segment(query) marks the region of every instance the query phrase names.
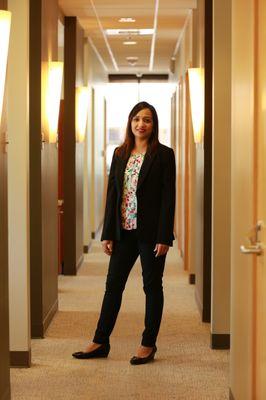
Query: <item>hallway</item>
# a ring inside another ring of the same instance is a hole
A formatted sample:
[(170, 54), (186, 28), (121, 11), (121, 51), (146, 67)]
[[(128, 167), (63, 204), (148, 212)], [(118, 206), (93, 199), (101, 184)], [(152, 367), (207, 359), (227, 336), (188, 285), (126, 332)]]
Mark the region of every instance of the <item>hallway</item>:
[(188, 284), (187, 274), (179, 263), (175, 243), (168, 256), (164, 278), (165, 302), (163, 319), (157, 344), (158, 348), (155, 362), (144, 366), (131, 366), (128, 361), (137, 348), (142, 331), (144, 314), (144, 298), (139, 261), (138, 260), (130, 276), (124, 295), (121, 311), (111, 339), (111, 352), (106, 360), (102, 359), (80, 361), (72, 358), (71, 353), (84, 347), (87, 339), (92, 337), (100, 308), (104, 289), (108, 257), (103, 254), (100, 242), (93, 241), (92, 247), (76, 277), (59, 275), (59, 310), (48, 329), (45, 339), (32, 339), (32, 367), (27, 369), (11, 369), (12, 400), (61, 399), (100, 400), (133, 399), (220, 400), (228, 398), (229, 350), (210, 350), (210, 325), (201, 323), (194, 297), (194, 286)]

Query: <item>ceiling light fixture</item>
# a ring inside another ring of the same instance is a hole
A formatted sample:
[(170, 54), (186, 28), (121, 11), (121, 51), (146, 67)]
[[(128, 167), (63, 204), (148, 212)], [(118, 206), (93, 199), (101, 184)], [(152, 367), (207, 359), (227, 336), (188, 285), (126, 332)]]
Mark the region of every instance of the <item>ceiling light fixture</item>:
[(136, 21), (134, 18), (128, 17), (122, 17), (124, 18), (120, 18), (119, 21), (119, 22), (124, 23), (132, 23)]
[(77, 142), (84, 142), (85, 137), (86, 133), (86, 127), (88, 114), (89, 102), (89, 91), (88, 87), (77, 87), (76, 90), (76, 138)]
[(204, 126), (204, 68), (188, 68), (189, 84), (189, 88), (191, 108), (192, 122), (194, 134), (194, 140), (196, 144), (203, 142)]
[(138, 43), (135, 41), (124, 41), (123, 44), (126, 45), (135, 45)]
[(105, 31), (107, 35), (111, 36), (124, 35), (128, 36), (131, 35), (151, 35), (154, 33), (154, 29), (108, 29)]
[(47, 141), (50, 143), (56, 143), (58, 138), (58, 121), (60, 106), (61, 95), (63, 74), (63, 62), (51, 61), (46, 64), (44, 62), (45, 90), (45, 101), (43, 105), (44, 117), (44, 133), (47, 137)]
[(131, 57), (126, 57), (126, 59), (131, 66), (135, 66), (135, 65), (137, 62), (139, 58), (137, 57), (129, 56)]

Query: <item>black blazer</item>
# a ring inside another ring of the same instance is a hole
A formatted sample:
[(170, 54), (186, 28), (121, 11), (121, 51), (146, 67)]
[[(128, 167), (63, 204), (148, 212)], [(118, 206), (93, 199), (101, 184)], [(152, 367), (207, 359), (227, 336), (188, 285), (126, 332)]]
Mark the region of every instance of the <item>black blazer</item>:
[[(159, 144), (157, 152), (151, 155), (145, 154), (139, 175), (136, 194), (137, 198), (137, 236), (142, 242), (167, 244), (171, 246), (174, 239), (173, 231), (175, 208), (175, 190), (176, 172), (174, 151), (165, 145)], [(105, 212), (103, 228), (101, 240), (120, 240), (122, 227), (121, 222), (121, 206), (123, 191), (123, 187), (124, 173), (128, 159), (124, 159), (116, 155), (114, 150), (109, 177)]]

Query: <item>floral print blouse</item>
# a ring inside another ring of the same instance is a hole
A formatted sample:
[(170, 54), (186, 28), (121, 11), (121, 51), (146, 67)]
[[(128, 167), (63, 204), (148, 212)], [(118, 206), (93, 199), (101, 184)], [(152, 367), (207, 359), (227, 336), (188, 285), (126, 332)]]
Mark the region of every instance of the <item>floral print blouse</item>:
[(135, 153), (130, 156), (126, 167), (124, 175), (123, 190), (123, 194), (121, 207), (121, 211), (122, 227), (127, 230), (132, 230), (137, 228), (137, 199), (136, 192), (139, 174), (144, 158), (144, 154), (139, 153)]

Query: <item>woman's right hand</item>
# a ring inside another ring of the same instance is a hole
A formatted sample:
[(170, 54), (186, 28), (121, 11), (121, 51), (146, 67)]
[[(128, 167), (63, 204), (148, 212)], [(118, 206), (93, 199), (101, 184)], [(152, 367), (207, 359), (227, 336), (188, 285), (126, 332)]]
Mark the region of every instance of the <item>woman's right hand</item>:
[(102, 240), (102, 245), (104, 253), (105, 253), (110, 256), (111, 256), (113, 249), (113, 241), (111, 240), (104, 240), (103, 242)]

